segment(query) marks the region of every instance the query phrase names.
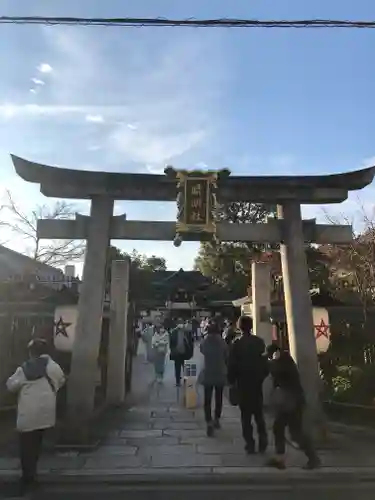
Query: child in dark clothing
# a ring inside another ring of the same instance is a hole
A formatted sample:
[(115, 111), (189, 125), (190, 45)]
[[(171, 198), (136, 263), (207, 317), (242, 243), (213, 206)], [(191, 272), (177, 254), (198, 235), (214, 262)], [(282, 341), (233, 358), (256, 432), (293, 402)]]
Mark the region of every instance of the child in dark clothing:
[(305, 405), (305, 396), (301, 383), (298, 369), (293, 359), (288, 352), (282, 351), (277, 345), (273, 344), (267, 347), (267, 353), (270, 360), (270, 372), (273, 379), (274, 387), (274, 398), (275, 418), (273, 426), (274, 439), (275, 439), (276, 456), (270, 460), (269, 465), (282, 469), (285, 469), (285, 430), (288, 428), (293, 441), (297, 443), (309, 460), (304, 468), (311, 469), (319, 467), (320, 461), (317, 455), (310, 437), (303, 431), (303, 413)]

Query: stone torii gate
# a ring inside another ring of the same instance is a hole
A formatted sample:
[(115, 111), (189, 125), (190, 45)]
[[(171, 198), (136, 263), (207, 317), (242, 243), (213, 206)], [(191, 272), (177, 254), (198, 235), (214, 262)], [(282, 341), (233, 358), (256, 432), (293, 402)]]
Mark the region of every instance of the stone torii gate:
[[(48, 197), (91, 200), (90, 216), (77, 215), (75, 220), (38, 220), (38, 234), (39, 238), (68, 239), (87, 239), (87, 246), (82, 287), (79, 299), (76, 333), (68, 391), (68, 406), (71, 420), (85, 422), (93, 412), (95, 381), (100, 340), (107, 250), (111, 239), (144, 240), (176, 240), (176, 224), (172, 222), (148, 221), (127, 221), (125, 216), (113, 217), (114, 200), (176, 201), (185, 177), (195, 173), (179, 173), (170, 168), (166, 169), (166, 176), (135, 173), (113, 173), (75, 170), (46, 166), (12, 156), (13, 164), (18, 175), (26, 181), (39, 184), (42, 193)], [(215, 196), (219, 203), (242, 201), (277, 204), (277, 219), (263, 224), (233, 224), (222, 222), (215, 224), (214, 231), (218, 240), (263, 243), (280, 243), (286, 313), (291, 352), (299, 367), (302, 383), (307, 393), (310, 409), (319, 411), (319, 377), (305, 249), (305, 242), (346, 244), (351, 242), (352, 231), (350, 226), (319, 225), (314, 220), (302, 221), (300, 204), (316, 204), (339, 203), (347, 199), (349, 191), (362, 189), (373, 181), (375, 167), (343, 174), (315, 176), (230, 176), (228, 171), (213, 173), (196, 172), (195, 183), (189, 193), (185, 190), (185, 201), (197, 206), (194, 196), (202, 187), (207, 196), (201, 207), (207, 216), (209, 209), (209, 182), (215, 187)], [(185, 230), (188, 240), (201, 240), (206, 236), (202, 228), (189, 232), (191, 221), (201, 223), (199, 213), (191, 212), (190, 223), (177, 225), (181, 230)], [(212, 232), (212, 222), (208, 232)]]

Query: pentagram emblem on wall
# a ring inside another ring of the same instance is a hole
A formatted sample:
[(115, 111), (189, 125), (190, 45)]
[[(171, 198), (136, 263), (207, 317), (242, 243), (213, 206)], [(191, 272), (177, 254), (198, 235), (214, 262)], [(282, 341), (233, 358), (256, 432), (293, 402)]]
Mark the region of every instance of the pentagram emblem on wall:
[(62, 317), (60, 316), (59, 320), (56, 323), (56, 320), (54, 324), (55, 326), (55, 336), (61, 335), (67, 338), (69, 338), (68, 334), (66, 330), (71, 324), (72, 323), (64, 322), (64, 321)]
[(329, 324), (326, 324), (322, 317), (320, 324), (316, 325), (314, 325), (316, 332), (316, 339), (318, 339), (323, 336), (327, 338), (329, 341)]

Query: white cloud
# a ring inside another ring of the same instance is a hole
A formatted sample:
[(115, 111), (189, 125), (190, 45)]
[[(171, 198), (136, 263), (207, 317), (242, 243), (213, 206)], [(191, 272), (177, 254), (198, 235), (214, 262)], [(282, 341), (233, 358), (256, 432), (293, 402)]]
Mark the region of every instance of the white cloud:
[(41, 63), (37, 68), (38, 71), (45, 74), (51, 73), (53, 70), (52, 66), (50, 64), (46, 63)]
[(360, 168), (364, 168), (371, 167), (375, 166), (375, 156), (372, 156), (362, 161)]
[[(54, 71), (58, 77), (51, 84), (51, 95), (54, 101), (66, 106), (74, 103), (81, 107), (88, 103), (94, 110), (87, 113), (86, 121), (107, 122), (108, 126), (103, 132), (102, 141), (110, 163), (123, 165), (123, 162), (140, 163), (139, 168), (144, 170), (146, 165), (154, 169), (164, 168), (165, 162), (191, 152), (193, 148), (200, 147), (208, 140), (215, 124), (214, 115), (219, 108), (217, 98), (220, 93), (220, 79), (223, 72), (222, 64), (215, 64), (215, 57), (210, 57), (211, 67), (207, 67), (207, 52), (221, 54), (216, 39), (214, 45), (208, 33), (186, 36), (187, 32), (174, 32), (173, 43), (161, 44), (159, 50), (153, 42), (145, 43), (143, 37), (134, 41), (134, 36), (114, 35), (119, 53), (123, 50), (132, 55), (126, 58), (114, 59), (112, 50), (114, 38), (109, 46), (100, 42), (88, 31), (75, 32), (61, 28), (45, 31), (50, 48), (54, 53)], [(95, 119), (94, 114), (103, 117)]]
[(203, 141), (206, 135), (204, 130), (177, 133), (169, 132), (164, 133), (155, 129), (144, 127), (141, 134), (132, 133), (127, 127), (122, 126), (117, 128), (110, 137), (109, 143), (125, 160), (148, 164), (148, 169), (153, 168), (160, 168), (165, 162), (186, 152)]
[(116, 116), (121, 113), (121, 108), (115, 107), (94, 107), (86, 106), (64, 105), (50, 105), (28, 104), (21, 105), (9, 103), (0, 104), (0, 117), (10, 118), (19, 116), (23, 118), (28, 117), (48, 116), (71, 115), (78, 115), (95, 117), (96, 119), (89, 121), (102, 121), (97, 118), (101, 112), (105, 113), (109, 116)]
[(37, 92), (37, 90), (33, 88), (32, 88), (28, 91), (30, 91), (30, 93), (36, 94)]
[(200, 161), (202, 162), (199, 162), (195, 164), (195, 168), (201, 169), (204, 170), (208, 169), (208, 165), (204, 162)]
[(159, 174), (164, 174), (164, 172), (165, 166), (157, 167), (150, 165), (146, 165), (146, 171), (151, 174), (156, 174), (161, 175)]
[(0, 116), (6, 119), (10, 119), (14, 117), (17, 113), (17, 106), (14, 105), (10, 103), (5, 103), (7, 104), (0, 105)]
[(41, 86), (45, 85), (45, 82), (43, 80), (36, 78), (31, 78), (31, 80), (35, 85), (39, 85)]
[(85, 119), (87, 122), (98, 123), (103, 123), (104, 121), (104, 120), (103, 116), (98, 114), (97, 115), (93, 115), (90, 114), (86, 115)]

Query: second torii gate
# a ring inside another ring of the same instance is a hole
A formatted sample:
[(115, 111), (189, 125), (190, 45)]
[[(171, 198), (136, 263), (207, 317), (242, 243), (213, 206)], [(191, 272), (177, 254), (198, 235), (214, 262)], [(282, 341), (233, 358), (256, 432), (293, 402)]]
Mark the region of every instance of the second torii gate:
[[(41, 191), (45, 196), (72, 199), (86, 199), (91, 201), (90, 216), (77, 215), (75, 220), (38, 220), (38, 234), (39, 238), (87, 239), (87, 246), (82, 285), (79, 300), (79, 308), (68, 393), (69, 414), (73, 421), (87, 421), (93, 411), (96, 370), (100, 342), (107, 250), (111, 239), (158, 240), (176, 241), (176, 224), (172, 222), (148, 221), (127, 221), (125, 216), (113, 217), (114, 200), (175, 201), (179, 192), (178, 173), (169, 168), (166, 175), (115, 173), (73, 170), (42, 165), (12, 156), (17, 174), (26, 181), (40, 184)], [(315, 204), (340, 203), (346, 199), (350, 190), (361, 189), (372, 182), (375, 172), (375, 167), (343, 174), (320, 176), (294, 176), (260, 177), (230, 176), (228, 171), (213, 173), (196, 172), (197, 177), (214, 179), (215, 195), (219, 203), (243, 201), (278, 204), (278, 219), (262, 224), (233, 224), (218, 222), (214, 228), (217, 239), (221, 241), (268, 243), (280, 243), (287, 320), (291, 352), (299, 367), (304, 388), (308, 395), (309, 409), (319, 409), (319, 375), (310, 297), (308, 271), (305, 252), (305, 242), (346, 244), (351, 242), (352, 231), (350, 226), (319, 225), (313, 220), (303, 221), (301, 215), (301, 204)], [(205, 234), (197, 232), (187, 233), (190, 240), (201, 240)], [(208, 198), (200, 207), (207, 212), (209, 204)], [(198, 221), (201, 214), (194, 212), (193, 220)], [(185, 198), (191, 200), (191, 194)], [(190, 173), (184, 172), (185, 178)], [(195, 184), (196, 190), (200, 181)]]

